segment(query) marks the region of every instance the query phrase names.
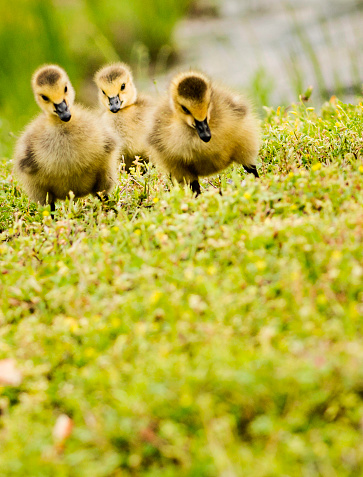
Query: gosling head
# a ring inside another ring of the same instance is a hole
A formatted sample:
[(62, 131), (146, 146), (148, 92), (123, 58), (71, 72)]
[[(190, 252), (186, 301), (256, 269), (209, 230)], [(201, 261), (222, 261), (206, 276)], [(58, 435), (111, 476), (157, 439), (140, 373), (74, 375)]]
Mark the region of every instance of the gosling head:
[(59, 117), (61, 121), (68, 122), (71, 118), (71, 108), (73, 104), (75, 96), (74, 90), (65, 71), (57, 65), (45, 65), (36, 70), (32, 78), (32, 86), (36, 101), (40, 107), (45, 113)]
[(104, 67), (95, 74), (95, 82), (99, 90), (99, 101), (101, 105), (108, 109), (113, 113), (117, 113), (121, 109), (135, 103), (137, 96), (136, 88), (133, 81), (132, 74), (128, 66), (122, 63), (116, 63)]
[(211, 132), (209, 127), (211, 94), (211, 85), (209, 79), (200, 73), (194, 72), (182, 73), (175, 77), (171, 84), (170, 91), (171, 106), (178, 117), (196, 131), (200, 139), (205, 142), (209, 142), (211, 138)]

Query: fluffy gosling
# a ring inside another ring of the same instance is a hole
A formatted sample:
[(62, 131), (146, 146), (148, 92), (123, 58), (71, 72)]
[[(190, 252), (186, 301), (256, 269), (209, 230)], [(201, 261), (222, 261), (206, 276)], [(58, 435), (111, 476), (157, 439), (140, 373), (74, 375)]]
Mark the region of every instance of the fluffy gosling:
[(135, 160), (135, 156), (139, 156), (143, 162), (148, 162), (148, 155), (145, 130), (146, 121), (148, 116), (152, 111), (155, 105), (153, 98), (144, 94), (138, 94), (135, 86), (130, 68), (125, 63), (115, 63), (104, 67), (97, 72), (94, 79), (98, 88), (99, 98), (99, 102), (101, 107), (103, 120), (114, 127), (118, 134), (120, 141), (120, 156), (123, 156), (126, 171), (129, 171)]
[(153, 163), (172, 175), (180, 183), (187, 182), (198, 196), (201, 192), (198, 180), (199, 176), (208, 176), (219, 172), (227, 167), (233, 162), (242, 164), (245, 170), (259, 177), (256, 166), (256, 161), (260, 145), (260, 130), (259, 123), (248, 101), (238, 94), (230, 91), (226, 88), (216, 84), (200, 73), (191, 71), (179, 74), (172, 80), (168, 95), (155, 110), (149, 130), (148, 140), (150, 148), (150, 156)]
[(30, 199), (43, 205), (48, 202), (51, 206), (51, 212), (55, 211), (55, 200), (65, 200), (71, 190), (76, 197), (101, 193), (106, 196), (116, 182), (118, 148), (117, 135), (105, 125), (100, 125), (96, 115), (77, 104), (74, 104), (75, 92), (65, 71), (57, 65), (45, 65), (36, 70), (32, 78), (32, 87), (35, 99), (42, 111), (26, 128), (16, 144), (14, 162), (14, 172)]

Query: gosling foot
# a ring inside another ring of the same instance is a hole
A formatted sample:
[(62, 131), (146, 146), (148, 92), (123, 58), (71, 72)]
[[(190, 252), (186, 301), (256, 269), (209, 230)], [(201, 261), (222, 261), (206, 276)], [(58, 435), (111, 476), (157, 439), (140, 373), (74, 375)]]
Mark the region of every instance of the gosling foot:
[(200, 185), (198, 181), (199, 180), (194, 180), (194, 181), (190, 183), (190, 187), (193, 193), (195, 193), (195, 196), (198, 197), (201, 193)]
[(50, 208), (51, 214), (50, 214), (52, 219), (56, 218), (55, 217), (54, 213), (55, 211), (55, 203), (53, 202), (50, 203)]
[(243, 167), (247, 173), (252, 173), (257, 178), (259, 178), (259, 175), (257, 169), (255, 165), (247, 165), (249, 166), (243, 165)]

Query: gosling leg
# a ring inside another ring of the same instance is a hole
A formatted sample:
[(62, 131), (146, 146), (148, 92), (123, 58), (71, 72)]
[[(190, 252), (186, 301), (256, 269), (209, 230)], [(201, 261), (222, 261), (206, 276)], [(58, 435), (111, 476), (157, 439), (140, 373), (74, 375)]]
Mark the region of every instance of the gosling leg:
[(103, 202), (107, 202), (109, 201), (109, 197), (107, 193), (103, 192), (100, 195), (97, 191), (96, 195), (99, 200), (103, 203)]
[(200, 185), (198, 181), (199, 180), (195, 180), (190, 183), (190, 187), (193, 193), (195, 193), (195, 196), (198, 197), (201, 193)]
[(259, 175), (257, 169), (255, 165), (243, 165), (243, 167), (247, 173), (252, 173), (257, 178), (259, 178)]
[(51, 216), (53, 220), (55, 217), (54, 213), (55, 211), (55, 202), (50, 202), (50, 206)]

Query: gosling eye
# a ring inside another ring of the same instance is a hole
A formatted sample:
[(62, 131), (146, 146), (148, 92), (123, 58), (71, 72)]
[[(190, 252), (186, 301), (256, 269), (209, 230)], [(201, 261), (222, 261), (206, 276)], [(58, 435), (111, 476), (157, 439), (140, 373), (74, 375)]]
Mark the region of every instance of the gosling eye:
[(47, 96), (43, 95), (41, 95), (42, 99), (47, 102), (49, 102), (49, 98)]
[(125, 88), (126, 86), (124, 82), (121, 86), (121, 90), (122, 92)]
[(102, 92), (106, 97), (106, 94), (103, 89)]
[(68, 89), (67, 84), (64, 89), (64, 93), (67, 93)]
[(187, 114), (190, 115), (191, 113), (190, 112), (185, 106), (181, 105), (182, 109), (186, 115)]

